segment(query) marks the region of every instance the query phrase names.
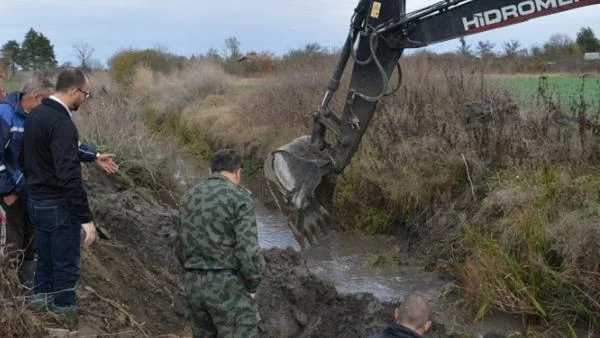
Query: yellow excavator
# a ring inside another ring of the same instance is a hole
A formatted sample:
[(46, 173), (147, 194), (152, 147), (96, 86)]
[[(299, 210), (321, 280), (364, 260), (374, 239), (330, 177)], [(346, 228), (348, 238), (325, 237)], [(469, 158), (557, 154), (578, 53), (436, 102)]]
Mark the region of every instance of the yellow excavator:
[[(378, 101), (387, 94), (389, 81), (394, 70), (398, 69), (398, 89), (401, 79), (401, 69), (398, 61), (406, 48), (419, 48), (433, 44), (522, 22), (539, 17), (595, 4), (600, 4), (600, 0), (451, 0), (443, 1), (410, 13), (406, 13), (406, 0), (360, 0), (351, 19), (350, 30), (331, 76), (320, 104), (313, 114), (313, 127), (310, 135), (301, 136), (269, 154), (264, 162), (264, 173), (277, 204), (286, 216), (296, 239), (302, 247), (316, 243), (332, 226), (329, 211), (331, 207), (337, 177), (350, 162), (373, 116)], [(353, 61), (350, 84), (346, 94), (343, 111), (339, 114), (333, 112), (330, 103), (339, 86), (342, 75), (351, 57)]]

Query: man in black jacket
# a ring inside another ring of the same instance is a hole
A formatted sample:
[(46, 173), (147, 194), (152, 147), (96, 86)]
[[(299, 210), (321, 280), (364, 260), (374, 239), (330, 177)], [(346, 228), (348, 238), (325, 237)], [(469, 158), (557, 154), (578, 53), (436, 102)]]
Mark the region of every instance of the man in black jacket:
[(79, 276), (81, 228), (85, 231), (85, 246), (90, 245), (95, 239), (95, 228), (87, 199), (84, 192), (78, 149), (78, 131), (70, 116), (90, 95), (91, 86), (88, 78), (80, 69), (65, 69), (58, 75), (55, 94), (42, 100), (41, 104), (32, 110), (25, 122), (24, 133), (24, 166), (29, 197), (28, 208), (35, 227), (36, 246), (38, 257), (35, 279), (35, 298), (34, 303), (43, 304), (47, 310), (65, 314), (69, 323), (76, 322), (76, 298), (75, 289)]
[(394, 321), (382, 333), (378, 333), (370, 336), (367, 338), (421, 338), (431, 327), (432, 323), (429, 318), (430, 310), (426, 300), (422, 296), (416, 295), (409, 295), (394, 309)]

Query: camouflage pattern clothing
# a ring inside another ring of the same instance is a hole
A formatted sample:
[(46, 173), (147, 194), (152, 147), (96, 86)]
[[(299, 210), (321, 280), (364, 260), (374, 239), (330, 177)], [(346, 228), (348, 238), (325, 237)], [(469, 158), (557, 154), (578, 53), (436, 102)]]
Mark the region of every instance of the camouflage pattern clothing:
[(194, 337), (256, 337), (258, 321), (256, 301), (248, 295), (255, 292), (261, 280), (260, 259), (254, 203), (249, 192), (243, 188), (234, 184), (221, 174), (213, 174), (185, 194), (181, 202), (176, 244), (176, 253), (180, 263), (186, 271), (183, 281)]

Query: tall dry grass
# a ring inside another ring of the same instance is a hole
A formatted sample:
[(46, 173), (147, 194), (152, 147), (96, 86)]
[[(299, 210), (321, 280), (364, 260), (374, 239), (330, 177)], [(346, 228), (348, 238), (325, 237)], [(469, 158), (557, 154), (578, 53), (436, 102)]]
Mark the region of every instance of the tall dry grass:
[(208, 61), (199, 61), (186, 64), (181, 70), (167, 74), (156, 74), (147, 68), (141, 67), (136, 70), (132, 87), (137, 88), (131, 98), (141, 112), (144, 122), (151, 130), (164, 138), (174, 140), (180, 145), (185, 145), (185, 150), (201, 158), (209, 158), (213, 149), (219, 148), (217, 137), (210, 137), (211, 133), (234, 128), (234, 117), (228, 111), (231, 105), (229, 95), (232, 90), (232, 77), (216, 64)]
[[(197, 63), (182, 73), (163, 76), (139, 76), (152, 79), (152, 83), (136, 91), (136, 95), (151, 105), (157, 129), (168, 130), (179, 137), (183, 142), (196, 148), (196, 155), (207, 157), (215, 149), (226, 147), (235, 147), (242, 151), (251, 159), (261, 158), (270, 150), (287, 142), (290, 135), (298, 135), (306, 132), (311, 123), (311, 114), (318, 106), (318, 98), (323, 92), (324, 86), (329, 76), (329, 69), (335, 61), (332, 57), (323, 56), (317, 59), (318, 63), (303, 63), (288, 65), (267, 76), (235, 78), (213, 63), (205, 62)], [(178, 97), (187, 88), (191, 96)], [(149, 71), (141, 69), (137, 73), (144, 73)]]
[[(542, 80), (536, 105), (521, 109), (514, 104), (507, 93), (489, 91), (478, 72), (466, 69), (459, 63), (430, 62), (422, 57), (404, 61), (404, 86), (394, 98), (383, 102), (352, 165), (342, 179), (337, 201), (339, 210), (364, 210), (353, 214), (349, 222), (371, 232), (404, 232), (426, 239), (425, 243), (438, 248), (437, 257), (452, 260), (465, 293), (479, 311), (476, 318), (481, 318), (492, 308), (523, 314), (543, 320), (547, 325), (569, 327), (583, 322), (593, 330), (600, 330), (600, 268), (595, 262), (600, 260), (596, 210), (600, 176), (596, 172), (599, 156), (595, 110), (584, 102), (573, 102), (570, 111), (560, 111), (557, 103), (548, 98)], [(492, 202), (498, 199), (502, 201), (499, 205)], [(439, 246), (445, 242), (452, 246)]]
[[(518, 107), (506, 93), (492, 91), (486, 86), (483, 70), (467, 62), (421, 55), (402, 59), (404, 83), (395, 96), (382, 100), (355, 158), (339, 179), (335, 199), (336, 216), (347, 228), (373, 232), (404, 233), (418, 239), (420, 244), (433, 249), (435, 258), (450, 262), (466, 298), (478, 310), (476, 318), (482, 318), (493, 308), (540, 319), (549, 326), (571, 327), (583, 320), (593, 329), (599, 329), (599, 244), (597, 232), (600, 176), (595, 170), (600, 160), (596, 108), (582, 102), (573, 102), (570, 111), (561, 111), (549, 96), (541, 81), (537, 103), (531, 107)], [(185, 78), (183, 74), (162, 77), (141, 68), (136, 73), (135, 105), (155, 131), (175, 137), (202, 157), (221, 147), (232, 146), (245, 151), (259, 173), (263, 155), (311, 129), (311, 112), (318, 106), (335, 60), (325, 56), (316, 60), (296, 60), (267, 77), (237, 79), (216, 68), (196, 70), (206, 75)], [(348, 81), (347, 75), (334, 105), (339, 113)]]
[(5, 337), (27, 337), (42, 336), (43, 328), (41, 321), (27, 308), (27, 302), (25, 297), (21, 295), (21, 289), (14, 261), (10, 260), (8, 255), (0, 257), (0, 296), (0, 336)]
[(78, 113), (74, 114), (81, 140), (96, 145), (101, 152), (107, 152), (116, 154), (116, 160), (120, 167), (119, 172), (120, 178), (143, 191), (145, 197), (155, 202), (162, 201), (177, 205), (181, 189), (174, 174), (179, 170), (177, 166), (180, 155), (177, 151), (177, 145), (166, 141), (160, 136), (149, 132), (145, 126), (143, 114), (140, 103), (137, 99), (123, 94), (105, 72), (91, 74), (91, 81), (93, 88), (93, 98), (84, 103)]
[[(571, 189), (573, 181), (583, 180), (597, 189), (595, 167), (599, 164), (598, 139), (591, 107), (582, 103), (572, 105), (573, 111), (560, 111), (557, 104), (545, 95), (546, 90), (541, 82), (537, 103), (531, 107), (518, 107), (507, 93), (493, 91), (487, 87), (481, 69), (455, 60), (424, 57), (410, 57), (403, 60), (404, 77), (401, 89), (395, 96), (382, 101), (355, 158), (339, 180), (335, 197), (337, 218), (350, 229), (361, 229), (368, 232), (403, 232), (420, 239), (419, 243), (436, 248), (435, 256), (452, 262), (468, 300), (479, 310), (477, 318), (481, 318), (492, 308), (542, 319), (547, 325), (568, 327), (583, 319), (593, 329), (599, 329), (598, 300), (598, 266), (591, 263), (600, 260), (596, 231), (590, 227), (599, 220), (593, 211), (600, 195)], [(309, 130), (310, 122), (308, 114), (318, 103), (328, 76), (326, 63), (309, 67), (283, 71), (262, 91), (245, 115), (252, 128), (278, 127), (261, 139), (268, 145), (285, 133), (290, 133), (283, 143)], [(488, 198), (506, 189), (514, 189), (514, 177), (529, 178), (544, 167), (570, 179), (551, 183), (549, 177), (536, 181), (514, 195), (505, 195), (507, 212), (485, 217)], [(523, 195), (530, 190), (546, 191), (541, 197), (523, 201)]]

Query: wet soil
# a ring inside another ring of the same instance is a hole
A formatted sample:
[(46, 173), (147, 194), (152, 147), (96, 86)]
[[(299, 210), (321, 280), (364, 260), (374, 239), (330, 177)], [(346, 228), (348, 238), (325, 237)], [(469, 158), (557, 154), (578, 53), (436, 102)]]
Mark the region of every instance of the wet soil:
[[(181, 271), (175, 257), (173, 248), (177, 211), (169, 206), (154, 202), (119, 178), (107, 176), (92, 166), (87, 185), (100, 234), (98, 241), (88, 250), (82, 252), (82, 274), (77, 291), (79, 299), (79, 325), (74, 328), (68, 328), (42, 317), (41, 327), (68, 329), (63, 331), (51, 331), (57, 336), (99, 337), (103, 336), (126, 337), (191, 337), (179, 280)], [(327, 274), (314, 273), (316, 268), (314, 252), (299, 252), (291, 247), (263, 249), (265, 261), (263, 281), (257, 293), (261, 320), (260, 337), (361, 337), (382, 329), (390, 322), (393, 309), (393, 301), (381, 299), (368, 292), (353, 292), (352, 288), (341, 292), (335, 284), (335, 279), (327, 278)], [(464, 333), (453, 326), (440, 324), (438, 319), (428, 337), (460, 337)], [(329, 264), (336, 264), (334, 258)]]

